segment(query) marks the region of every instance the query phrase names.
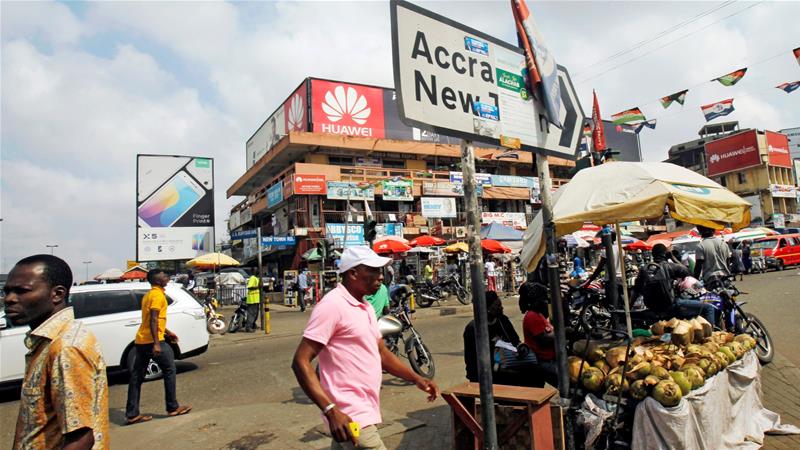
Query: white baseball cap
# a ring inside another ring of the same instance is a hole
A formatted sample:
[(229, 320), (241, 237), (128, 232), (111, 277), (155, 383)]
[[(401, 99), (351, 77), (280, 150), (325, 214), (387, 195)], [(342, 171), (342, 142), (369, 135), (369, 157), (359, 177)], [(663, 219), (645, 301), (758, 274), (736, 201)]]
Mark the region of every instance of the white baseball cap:
[(345, 272), (359, 265), (364, 265), (377, 268), (383, 267), (390, 263), (393, 259), (380, 256), (367, 246), (352, 246), (354, 247), (349, 247), (344, 250), (340, 259), (338, 270), (340, 274)]

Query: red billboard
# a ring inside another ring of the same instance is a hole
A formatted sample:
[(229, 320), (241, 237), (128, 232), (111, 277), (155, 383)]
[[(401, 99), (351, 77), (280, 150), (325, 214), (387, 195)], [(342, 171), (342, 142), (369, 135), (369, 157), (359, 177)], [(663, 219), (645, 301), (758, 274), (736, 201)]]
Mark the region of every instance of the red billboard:
[(769, 131), (766, 131), (766, 142), (768, 150), (769, 160), (769, 165), (788, 168), (792, 168), (792, 160), (789, 149), (788, 137), (786, 135)]
[(292, 94), (283, 105), (284, 110), (285, 130), (287, 134), (291, 131), (308, 131), (307, 108), (308, 103), (307, 96), (307, 82), (303, 82)]
[(760, 165), (761, 161), (756, 131), (752, 130), (730, 136), (717, 140), (705, 144), (705, 149), (707, 165), (707, 175), (711, 177), (743, 169)]
[(311, 92), (312, 104), (312, 117), (313, 131), (317, 132), (375, 138), (385, 138), (383, 94), (383, 89), (367, 86), (313, 79)]
[(294, 194), (299, 195), (327, 195), (327, 184), (325, 175), (301, 174), (295, 174), (293, 178), (293, 186)]

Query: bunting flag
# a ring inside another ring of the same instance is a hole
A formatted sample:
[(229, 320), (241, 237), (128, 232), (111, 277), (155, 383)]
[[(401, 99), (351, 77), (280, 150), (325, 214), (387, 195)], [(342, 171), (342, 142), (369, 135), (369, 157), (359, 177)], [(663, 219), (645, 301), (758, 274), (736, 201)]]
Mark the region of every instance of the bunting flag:
[(637, 107), (612, 115), (612, 119), (614, 124), (625, 124), (631, 122), (642, 121), (646, 120), (646, 118), (640, 109)]
[(744, 76), (748, 68), (744, 68), (722, 76), (714, 79), (710, 81), (718, 81), (725, 86), (732, 86), (739, 82)]
[(644, 127), (650, 128), (651, 129), (655, 129), (656, 125), (657, 119), (653, 119), (651, 120), (642, 122), (637, 125), (634, 130), (636, 134), (640, 133)]
[(800, 63), (800, 47), (796, 48), (793, 51), (794, 56), (798, 63), (799, 65)]
[(517, 36), (523, 42), (527, 41), (529, 45), (524, 45), (523, 48), (526, 52), (526, 59), (529, 73), (537, 73), (541, 80), (542, 101), (545, 107), (547, 120), (558, 128), (563, 128), (559, 117), (562, 109), (561, 94), (556, 61), (552, 52), (546, 45), (545, 41), (532, 16), (524, 0), (510, 0), (517, 30), (523, 32), (523, 36)]
[(733, 98), (725, 100), (700, 107), (704, 115), (707, 122), (719, 117), (725, 116), (729, 114), (734, 111)]
[(593, 109), (592, 113), (593, 127), (592, 132), (593, 150), (596, 152), (600, 152), (606, 150), (606, 143), (602, 120), (596, 93), (593, 89)]
[(688, 89), (681, 91), (665, 97), (661, 98), (660, 101), (664, 109), (667, 109), (673, 102), (677, 102), (681, 105), (684, 105), (685, 100)]
[(786, 93), (790, 93), (799, 88), (800, 88), (800, 81), (796, 81), (794, 82), (789, 82), (776, 86), (776, 88), (780, 89), (786, 92)]

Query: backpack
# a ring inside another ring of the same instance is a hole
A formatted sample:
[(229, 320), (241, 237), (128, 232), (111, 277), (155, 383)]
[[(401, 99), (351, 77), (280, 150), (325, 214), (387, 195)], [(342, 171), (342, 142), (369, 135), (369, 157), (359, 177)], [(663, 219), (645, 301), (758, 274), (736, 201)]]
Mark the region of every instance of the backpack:
[(667, 271), (666, 263), (649, 262), (641, 273), (642, 279), (642, 293), (644, 297), (644, 303), (650, 309), (662, 311), (672, 308), (673, 296), (672, 284)]

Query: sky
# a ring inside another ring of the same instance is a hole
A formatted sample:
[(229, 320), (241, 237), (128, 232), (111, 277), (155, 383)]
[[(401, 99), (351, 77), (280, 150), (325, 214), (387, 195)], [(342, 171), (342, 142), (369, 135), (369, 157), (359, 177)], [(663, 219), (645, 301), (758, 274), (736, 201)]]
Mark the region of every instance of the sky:
[[(135, 257), (135, 154), (184, 154), (215, 158), (217, 238), (222, 238), (229, 209), (242, 198), (225, 199), (225, 190), (245, 171), (245, 141), (307, 75), (391, 87), (393, 83), (388, 2), (12, 2), (0, 2), (0, 218), (0, 273), (5, 273), (22, 257), (48, 251), (48, 244), (72, 266), (76, 280), (84, 280), (87, 260), (90, 277)], [(644, 129), (640, 136), (645, 161), (665, 160), (670, 145), (694, 139), (705, 122), (698, 106), (734, 97), (735, 113), (717, 121), (738, 120), (742, 127), (776, 130), (800, 126), (800, 90), (788, 95), (773, 86), (800, 79), (800, 67), (790, 52), (800, 45), (800, 2), (529, 2), (530, 9), (558, 63), (568, 68), (587, 116), (591, 114), (592, 89), (597, 92), (603, 117), (637, 106), (658, 123), (655, 130)], [(509, 2), (423, 2), (419, 5), (503, 40), (517, 43)], [(747, 66), (747, 75), (736, 86), (726, 87), (708, 80)], [(685, 106), (675, 105), (664, 111), (657, 99), (689, 87)]]

